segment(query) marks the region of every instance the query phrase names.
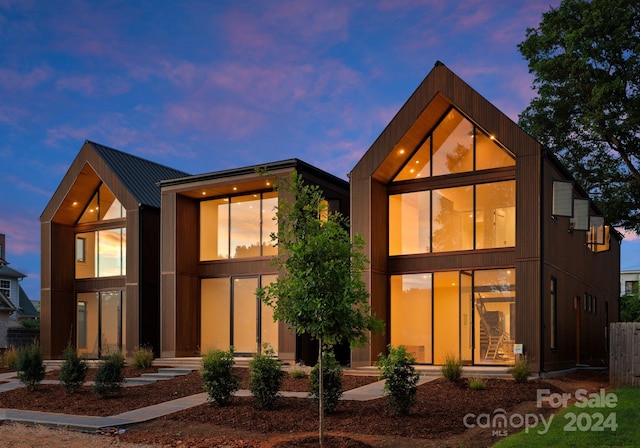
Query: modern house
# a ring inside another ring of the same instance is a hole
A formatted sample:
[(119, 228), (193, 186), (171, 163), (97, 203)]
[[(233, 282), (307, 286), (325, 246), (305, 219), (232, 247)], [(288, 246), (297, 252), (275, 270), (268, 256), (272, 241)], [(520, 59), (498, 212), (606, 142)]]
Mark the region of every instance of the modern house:
[(138, 345), (149, 344), (163, 357), (191, 357), (210, 349), (233, 346), (238, 356), (254, 354), (265, 341), (272, 345), (282, 361), (314, 360), (312, 342), (298, 337), (282, 323), (273, 323), (271, 311), (256, 299), (255, 290), (278, 276), (270, 260), (278, 253), (268, 236), (277, 229), (273, 211), (281, 199), (272, 184), (298, 171), (307, 182), (320, 186), (331, 208), (351, 217), (352, 230), (364, 236), (366, 254), (372, 263), (364, 274), (373, 311), (385, 321), (386, 333), (373, 335), (369, 346), (342, 355), (353, 367), (372, 365), (389, 344), (406, 346), (421, 364), (441, 364), (449, 354), (471, 365), (510, 365), (518, 352), (527, 355), (533, 372), (558, 370), (582, 364), (606, 364), (608, 323), (618, 320), (620, 237), (554, 156), (441, 63), (437, 64), (351, 171), (347, 182), (296, 159), (193, 176), (87, 141), (42, 215), (42, 336), (46, 357), (57, 357), (70, 340), (94, 358), (116, 348), (130, 352)]
[(70, 343), (87, 357), (98, 357), (114, 350), (123, 350), (130, 354), (135, 347), (146, 345), (159, 349), (160, 301), (160, 188), (156, 185), (160, 180), (184, 176), (184, 172), (145, 160), (86, 140), (41, 216), (41, 345), (46, 358), (57, 358)]
[(6, 238), (5, 234), (0, 234), (0, 349), (4, 349), (8, 347), (7, 330), (12, 327), (19, 326), (20, 320), (27, 319), (33, 319), (38, 317), (38, 313), (26, 293), (21, 286), (20, 282), (26, 275), (10, 267), (6, 259)]
[(347, 182), (296, 159), (163, 181), (162, 182), (162, 219), (161, 300), (162, 328), (161, 352), (163, 357), (195, 356), (210, 349), (226, 349), (232, 344), (237, 355), (249, 355), (258, 352), (263, 343), (270, 343), (281, 360), (313, 362), (318, 353), (306, 338), (297, 337), (284, 323), (274, 323), (271, 308), (259, 302), (254, 294), (257, 288), (274, 281), (278, 273), (271, 259), (279, 250), (272, 245), (270, 234), (278, 231), (275, 214), (280, 198), (280, 191), (274, 191), (274, 182), (287, 182), (292, 172), (297, 172), (306, 183), (319, 186), (331, 210), (349, 215), (349, 186)]
[(533, 372), (557, 370), (583, 364), (606, 364), (608, 324), (618, 319), (618, 280), (621, 236), (609, 226), (554, 156), (445, 66), (438, 62), (350, 173), (352, 230), (364, 235), (371, 264), (365, 278), (370, 290), (372, 310), (387, 323), (387, 333), (373, 337), (369, 348), (353, 352), (352, 365), (371, 365), (388, 344), (406, 346), (422, 364), (442, 364), (449, 353), (470, 365), (512, 364), (515, 351), (527, 354)]

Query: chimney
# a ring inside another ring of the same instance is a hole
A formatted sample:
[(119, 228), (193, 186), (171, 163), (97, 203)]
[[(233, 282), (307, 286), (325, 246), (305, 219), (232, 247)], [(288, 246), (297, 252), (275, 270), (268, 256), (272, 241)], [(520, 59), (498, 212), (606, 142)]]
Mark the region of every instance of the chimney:
[(5, 234), (0, 234), (0, 258), (1, 258), (6, 260), (5, 253)]

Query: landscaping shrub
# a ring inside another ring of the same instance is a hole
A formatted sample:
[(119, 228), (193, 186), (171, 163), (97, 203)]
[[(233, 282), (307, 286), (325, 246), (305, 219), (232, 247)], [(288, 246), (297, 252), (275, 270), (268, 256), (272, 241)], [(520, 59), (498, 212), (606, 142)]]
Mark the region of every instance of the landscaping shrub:
[(233, 356), (233, 347), (230, 347), (228, 351), (218, 350), (211, 351), (205, 354), (203, 358), (203, 368), (201, 372), (201, 376), (203, 380), (204, 388), (208, 395), (208, 400), (218, 406), (225, 406), (229, 404), (234, 394), (239, 388), (239, 377), (233, 374), (233, 367), (234, 363)]
[(33, 329), (39, 329), (40, 327), (40, 320), (38, 319), (25, 319), (20, 321), (20, 326), (24, 328)]
[(72, 393), (78, 390), (84, 383), (88, 369), (88, 364), (84, 357), (79, 356), (75, 348), (69, 346), (63, 353), (63, 362), (60, 369), (59, 380), (68, 392)]
[(469, 386), (471, 390), (484, 390), (486, 386), (485, 383), (484, 379), (483, 379), (479, 377), (474, 377), (476, 378), (471, 378), (469, 381)]
[(289, 375), (293, 378), (297, 378), (296, 379), (307, 377), (305, 376), (307, 375), (305, 371), (298, 367), (294, 367), (289, 371)]
[(155, 358), (154, 359), (154, 354), (152, 349), (148, 347), (141, 347), (134, 351), (133, 358), (133, 365), (138, 368), (145, 369), (152, 367), (153, 362)]
[(389, 345), (389, 353), (386, 357), (380, 353), (379, 358), (378, 367), (381, 377), (386, 380), (383, 391), (387, 397), (388, 403), (398, 415), (407, 415), (415, 401), (417, 390), (417, 385), (419, 378), (419, 374), (413, 365), (416, 361), (415, 357), (405, 350), (407, 349), (402, 345), (395, 348)]
[(15, 365), (17, 371), (17, 375), (21, 383), (27, 387), (27, 389), (31, 391), (36, 389), (44, 378), (45, 376), (45, 366), (43, 360), (43, 354), (38, 344), (31, 344), (18, 350)]
[(278, 398), (283, 379), (284, 373), (281, 369), (279, 361), (276, 357), (273, 349), (266, 343), (263, 354), (256, 354), (249, 363), (250, 373), (250, 389), (256, 404), (265, 409), (273, 409)]
[(3, 358), (3, 363), (5, 367), (12, 370), (16, 368), (17, 354), (17, 350), (12, 346), (5, 351)]
[[(336, 360), (333, 352), (325, 352), (323, 355), (322, 367), (323, 373), (323, 408), (325, 414), (331, 413), (337, 405), (339, 400), (343, 394), (342, 389), (342, 369), (340, 365)], [(310, 373), (310, 396), (314, 398), (317, 405), (320, 396), (319, 389), (319, 374), (320, 368), (318, 363), (313, 368)]]
[(124, 355), (120, 352), (113, 352), (106, 357), (99, 365), (95, 374), (93, 390), (103, 397), (116, 394), (120, 392), (124, 379), (123, 369), (125, 360)]
[(523, 383), (527, 381), (530, 373), (529, 368), (529, 361), (527, 356), (519, 355), (516, 359), (515, 363), (509, 370), (509, 371), (517, 383)]
[(462, 374), (462, 361), (457, 357), (453, 354), (450, 353), (445, 355), (445, 362), (441, 369), (442, 374), (445, 379), (452, 382), (457, 382), (461, 378)]

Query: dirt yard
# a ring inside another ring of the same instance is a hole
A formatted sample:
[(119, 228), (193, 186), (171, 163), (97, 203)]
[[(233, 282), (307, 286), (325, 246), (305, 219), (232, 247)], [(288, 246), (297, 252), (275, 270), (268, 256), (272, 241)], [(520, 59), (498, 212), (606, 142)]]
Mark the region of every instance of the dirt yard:
[[(551, 413), (552, 409), (537, 409), (535, 401), (537, 388), (572, 391), (580, 387), (594, 391), (607, 386), (607, 375), (602, 372), (586, 372), (551, 380), (532, 380), (525, 384), (517, 384), (510, 380), (487, 379), (485, 390), (477, 391), (470, 390), (466, 381), (454, 384), (439, 379), (420, 386), (416, 405), (408, 417), (396, 417), (388, 407), (384, 398), (365, 402), (341, 401), (334, 413), (327, 416), (325, 423), (325, 447), (355, 448), (360, 447), (387, 447), (402, 448), (451, 446), (488, 447), (499, 441), (488, 429), (467, 429), (463, 422), (466, 414), (490, 413), (501, 407), (509, 413)], [(0, 434), (4, 446), (17, 447), (62, 446), (66, 448), (151, 446), (170, 447), (292, 447), (317, 446), (318, 423), (317, 410), (312, 399), (283, 398), (276, 409), (271, 411), (256, 409), (251, 398), (235, 397), (231, 405), (223, 408), (205, 405), (172, 414), (156, 420), (128, 427), (122, 435), (117, 428), (104, 430), (102, 435), (86, 434), (55, 429), (10, 424), (0, 425)], [(38, 391), (30, 392), (23, 388), (0, 394), (0, 407), (77, 414), (108, 416), (155, 403), (202, 392), (202, 383), (198, 372), (186, 376), (145, 386), (127, 387), (118, 397), (102, 399), (85, 387), (76, 394), (69, 394), (60, 386), (42, 385)], [(289, 391), (308, 391), (308, 378), (296, 379), (287, 376), (282, 389)], [(344, 390), (371, 383), (378, 378), (343, 375)], [(247, 369), (235, 369), (243, 377), (241, 388), (248, 388)], [(128, 370), (127, 377), (138, 375), (143, 371)]]

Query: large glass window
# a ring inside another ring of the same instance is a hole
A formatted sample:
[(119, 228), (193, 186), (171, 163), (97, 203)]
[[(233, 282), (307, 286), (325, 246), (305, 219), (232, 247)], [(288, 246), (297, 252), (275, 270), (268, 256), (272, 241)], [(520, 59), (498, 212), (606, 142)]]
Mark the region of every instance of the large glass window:
[(394, 182), (459, 173), (513, 166), (515, 165), (515, 160), (512, 155), (498, 144), (495, 139), (474, 125), (455, 109), (451, 109), (442, 119), (430, 134), (426, 136), (394, 178)]
[(407, 274), (391, 276), (391, 306), (390, 313), (391, 345), (395, 347), (402, 345), (415, 357), (418, 363), (432, 363), (432, 274)]
[(433, 190), (433, 217), (432, 221), (433, 233), (432, 247), (434, 252), (441, 252), (473, 249), (473, 187), (467, 186), (437, 190)]
[(393, 195), (389, 197), (389, 251), (390, 255), (410, 254), (419, 253), (430, 252), (430, 193), (426, 191), (417, 192), (398, 195)]
[(229, 346), (233, 346), (236, 353), (250, 354), (257, 352), (263, 343), (269, 343), (277, 353), (278, 347), (278, 323), (273, 321), (273, 312), (272, 308), (260, 302), (255, 295), (259, 280), (263, 286), (276, 280), (276, 275), (265, 275), (260, 277), (210, 278), (201, 280), (201, 350), (205, 352), (214, 349), (228, 350)]
[(274, 255), (278, 252), (271, 242), (270, 234), (277, 232), (277, 223), (274, 219), (277, 202), (277, 192), (262, 193), (203, 201), (200, 204), (200, 261), (234, 258), (254, 257)]
[(476, 340), (474, 357), (476, 364), (507, 363), (513, 362), (514, 358), (513, 348), (515, 339), (515, 314), (516, 310), (515, 293), (515, 272), (511, 269), (499, 269), (495, 270), (474, 271), (475, 330), (475, 336)]
[(76, 278), (86, 278), (103, 277), (122, 276), (126, 274), (126, 228), (118, 228), (91, 232), (82, 233), (76, 235)]
[(480, 184), (476, 186), (476, 249), (515, 246), (515, 181)]
[(89, 358), (97, 358), (121, 350), (126, 343), (126, 339), (122, 324), (126, 319), (124, 293), (120, 291), (105, 291), (101, 292), (79, 293), (77, 297), (77, 328), (76, 343), (79, 353)]
[(101, 184), (97, 191), (89, 202), (77, 223), (85, 223), (101, 221), (105, 220), (118, 219), (126, 217), (126, 212), (124, 208), (115, 196), (105, 184)]
[(390, 318), (389, 325), (391, 346), (403, 345), (414, 355), (419, 363), (444, 364), (447, 356), (454, 356), (466, 364), (511, 364), (514, 359), (513, 349), (515, 338), (515, 276), (513, 268), (493, 270), (456, 271), (394, 275), (390, 276)]
[(470, 186), (455, 187), (430, 191), (422, 191), (399, 194), (389, 196), (389, 256), (442, 252), (515, 246), (515, 181), (506, 181)]

